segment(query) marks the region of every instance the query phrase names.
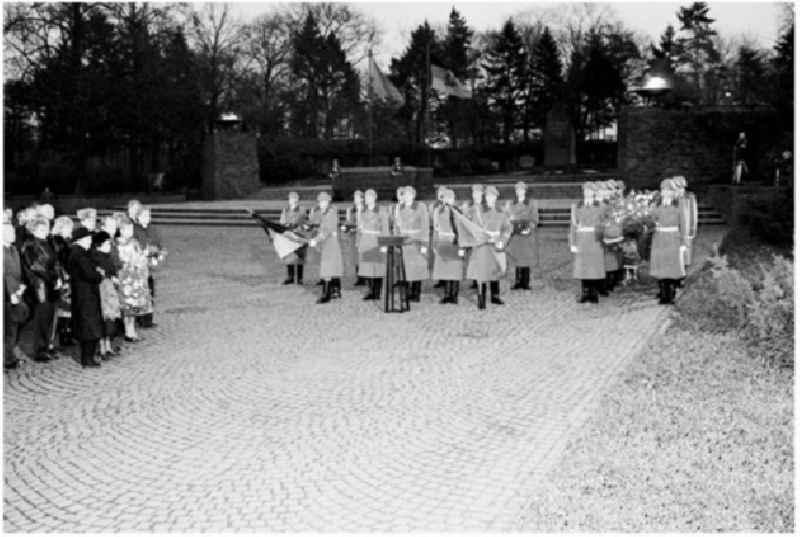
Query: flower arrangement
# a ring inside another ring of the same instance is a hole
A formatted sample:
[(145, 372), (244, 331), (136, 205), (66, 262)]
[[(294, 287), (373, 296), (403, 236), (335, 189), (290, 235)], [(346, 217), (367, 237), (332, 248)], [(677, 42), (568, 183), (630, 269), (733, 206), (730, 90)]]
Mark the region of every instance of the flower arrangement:
[(651, 233), (656, 226), (652, 214), (653, 209), (659, 205), (660, 195), (657, 191), (637, 191), (633, 190), (625, 196), (616, 197), (611, 202), (607, 219), (612, 221), (621, 226), (624, 238), (638, 239)]

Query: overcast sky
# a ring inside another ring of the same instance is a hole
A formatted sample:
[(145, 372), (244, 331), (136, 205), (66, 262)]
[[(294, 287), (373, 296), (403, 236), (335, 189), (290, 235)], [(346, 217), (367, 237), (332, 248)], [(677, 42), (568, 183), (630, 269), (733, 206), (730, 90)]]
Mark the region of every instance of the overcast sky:
[[(556, 2), (473, 2), (469, 1), (445, 2), (351, 2), (366, 15), (375, 18), (383, 32), (382, 43), (375, 51), (376, 59), (381, 67), (386, 68), (390, 58), (400, 56), (408, 43), (410, 32), (426, 19), (434, 26), (446, 25), (451, 5), (455, 7), (466, 19), (469, 26), (478, 30), (498, 29), (508, 17), (530, 9), (538, 9), (557, 6)], [(713, 24), (722, 37), (745, 35), (763, 47), (771, 47), (778, 36), (781, 12), (781, 2), (709, 2), (709, 15), (717, 21)], [(612, 2), (608, 3), (627, 27), (656, 41), (668, 23), (677, 26), (676, 13), (681, 5), (691, 5), (690, 0), (683, 2)], [(276, 4), (261, 2), (240, 2), (234, 4), (237, 12), (245, 20), (275, 9)]]

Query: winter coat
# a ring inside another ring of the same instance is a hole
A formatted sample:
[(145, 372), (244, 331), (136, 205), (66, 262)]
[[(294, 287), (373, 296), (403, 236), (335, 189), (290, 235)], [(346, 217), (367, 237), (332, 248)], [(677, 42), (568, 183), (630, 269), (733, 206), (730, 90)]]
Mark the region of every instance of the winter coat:
[(603, 209), (596, 206), (579, 206), (573, 207), (569, 233), (570, 246), (576, 246), (578, 250), (574, 255), (573, 278), (583, 280), (597, 280), (605, 278), (605, 254), (602, 239), (602, 217)]
[(80, 341), (90, 341), (100, 339), (103, 335), (103, 325), (101, 311), (101, 303), (99, 285), (103, 277), (97, 272), (95, 263), (91, 259), (89, 252), (78, 245), (72, 245), (68, 261), (68, 270), (70, 274), (72, 319), (73, 331), (74, 336)]
[(338, 238), (339, 230), (338, 211), (334, 206), (329, 206), (324, 213), (319, 213), (320, 221), (320, 226), (318, 234), (316, 237), (317, 243), (317, 248), (320, 252), (320, 278), (324, 280), (329, 280), (333, 278), (341, 278), (343, 275), (343, 263), (340, 244)]
[(654, 209), (653, 216), (656, 222), (656, 227), (653, 233), (650, 255), (650, 267), (649, 272), (652, 277), (658, 279), (680, 279), (686, 275), (685, 268), (680, 252), (680, 247), (685, 244), (685, 230), (680, 208), (672, 206), (664, 206)]
[(511, 263), (519, 267), (531, 267), (539, 265), (539, 249), (537, 241), (537, 229), (539, 218), (538, 204), (533, 199), (526, 199), (524, 203), (515, 202), (509, 208), (510, 223), (512, 227), (512, 235), (506, 250), (508, 256)]
[[(405, 205), (398, 207), (395, 224), (395, 234), (407, 237), (410, 242), (402, 247), (402, 254), (406, 281), (417, 281), (429, 279), (427, 251), (429, 236), (429, 219), (426, 206), (421, 203), (415, 202), (409, 207)], [(426, 252), (422, 253), (422, 247), (426, 248)]]
[(437, 280), (459, 281), (463, 278), (464, 264), (464, 257), (457, 254), (462, 251), (456, 243), (456, 231), (454, 230), (451, 209), (442, 206), (433, 209), (433, 232), (432, 249), (434, 253), (433, 272), (432, 279)]

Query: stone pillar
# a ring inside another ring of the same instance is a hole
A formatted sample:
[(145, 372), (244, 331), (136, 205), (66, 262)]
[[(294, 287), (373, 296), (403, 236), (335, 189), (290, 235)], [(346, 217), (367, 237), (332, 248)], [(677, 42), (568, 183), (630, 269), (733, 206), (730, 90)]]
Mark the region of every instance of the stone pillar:
[(251, 133), (228, 130), (220, 130), (207, 136), (204, 147), (203, 175), (202, 190), (204, 199), (232, 199), (246, 197), (261, 188), (256, 137)]

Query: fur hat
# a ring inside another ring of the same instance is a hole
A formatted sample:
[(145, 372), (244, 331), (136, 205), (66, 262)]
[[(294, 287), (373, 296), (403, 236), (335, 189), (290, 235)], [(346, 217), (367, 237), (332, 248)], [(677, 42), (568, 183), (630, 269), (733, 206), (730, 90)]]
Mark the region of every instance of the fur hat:
[(514, 184), (514, 186), (515, 190), (522, 189), (527, 189), (527, 186), (525, 182), (521, 181), (520, 181)]
[(498, 198), (499, 194), (499, 193), (496, 187), (492, 185), (490, 185), (486, 187), (484, 194), (487, 196), (492, 195)]
[(483, 185), (479, 184), (473, 184), (471, 187), (472, 192), (483, 192), (484, 188)]
[(84, 208), (77, 211), (76, 215), (79, 220), (83, 220), (96, 219), (97, 215), (96, 209), (92, 208)]
[(371, 189), (367, 189), (364, 193), (364, 198), (369, 197), (371, 197), (377, 199), (377, 194), (375, 190), (370, 188)]
[(317, 201), (326, 201), (330, 202), (331, 200), (331, 196), (327, 191), (323, 191), (319, 193), (317, 197)]

